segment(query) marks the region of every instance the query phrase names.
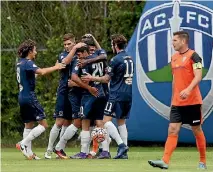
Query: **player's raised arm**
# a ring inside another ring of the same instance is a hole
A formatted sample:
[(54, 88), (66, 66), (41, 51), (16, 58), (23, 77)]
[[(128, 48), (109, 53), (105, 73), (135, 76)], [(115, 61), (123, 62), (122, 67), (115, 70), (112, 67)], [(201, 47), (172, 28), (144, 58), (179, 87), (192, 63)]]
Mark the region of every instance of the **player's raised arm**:
[(69, 64), (72, 60), (75, 55), (77, 49), (81, 47), (86, 45), (86, 44), (81, 42), (77, 44), (76, 44), (69, 53), (62, 61), (62, 63), (67, 64)]
[(34, 72), (37, 74), (42, 75), (46, 75), (46, 74), (54, 72), (54, 71), (62, 69), (66, 67), (64, 64), (60, 63), (58, 63), (58, 60), (55, 65), (55, 66), (50, 67), (46, 68), (39, 68)]

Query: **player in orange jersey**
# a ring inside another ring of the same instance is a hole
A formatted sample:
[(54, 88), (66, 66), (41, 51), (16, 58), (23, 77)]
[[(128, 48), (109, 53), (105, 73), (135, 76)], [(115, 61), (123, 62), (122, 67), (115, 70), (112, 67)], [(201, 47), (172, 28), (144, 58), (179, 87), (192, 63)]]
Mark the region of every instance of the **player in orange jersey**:
[(200, 160), (198, 168), (201, 169), (206, 169), (206, 140), (203, 132), (201, 127), (202, 121), (201, 107), (202, 105), (202, 99), (198, 83), (202, 80), (202, 60), (200, 56), (193, 50), (188, 47), (189, 38), (189, 34), (184, 31), (178, 31), (173, 34), (173, 47), (177, 52), (172, 56), (171, 63), (173, 78), (173, 92), (170, 115), (170, 122), (168, 130), (168, 135), (165, 147), (163, 158), (160, 160), (149, 160), (148, 162), (151, 166), (160, 168), (164, 169), (168, 169), (169, 165), (169, 161), (171, 156), (177, 145), (178, 138), (178, 134), (180, 130), (182, 124), (187, 124), (191, 125), (192, 130), (195, 137), (198, 150), (200, 154)]

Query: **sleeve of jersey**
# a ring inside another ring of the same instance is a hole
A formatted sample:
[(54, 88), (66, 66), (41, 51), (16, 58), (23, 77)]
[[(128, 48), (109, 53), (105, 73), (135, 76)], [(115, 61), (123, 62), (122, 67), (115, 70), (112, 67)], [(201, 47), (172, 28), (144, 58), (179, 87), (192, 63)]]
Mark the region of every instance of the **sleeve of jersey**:
[(61, 56), (61, 53), (58, 57), (58, 61), (60, 64), (62, 60), (61, 57), (63, 58), (63, 56)]
[(77, 60), (76, 60), (73, 65), (72, 74), (77, 74), (78, 76), (79, 72), (79, 67), (77, 65)]
[(98, 56), (104, 54), (106, 54), (106, 51), (103, 49), (99, 49), (101, 50), (98, 50), (97, 54)]
[(116, 65), (116, 61), (112, 59), (111, 60), (109, 64), (107, 69), (107, 73), (109, 76), (113, 76), (114, 74), (114, 70)]
[(32, 61), (28, 61), (26, 66), (26, 70), (30, 71), (34, 71), (34, 72), (38, 69), (40, 68)]
[(192, 65), (194, 70), (197, 69), (202, 69), (202, 58), (195, 52), (194, 52), (191, 58), (191, 59), (193, 63)]

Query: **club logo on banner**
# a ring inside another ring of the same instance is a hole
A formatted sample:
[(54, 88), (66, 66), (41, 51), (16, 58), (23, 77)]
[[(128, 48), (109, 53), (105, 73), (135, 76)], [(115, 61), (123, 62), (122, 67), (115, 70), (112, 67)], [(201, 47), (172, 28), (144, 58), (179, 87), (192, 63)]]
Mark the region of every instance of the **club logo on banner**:
[[(137, 72), (136, 77), (138, 89), (143, 98), (149, 106), (165, 119), (169, 119), (171, 96), (171, 85), (172, 78), (170, 66), (171, 57), (174, 52), (172, 45), (173, 32), (184, 30), (189, 32), (190, 38), (189, 47), (193, 49), (202, 57), (203, 71), (204, 76), (200, 84), (200, 87), (203, 99), (202, 115), (204, 120), (211, 114), (213, 107), (213, 86), (212, 82), (213, 78), (213, 64), (212, 60), (213, 54), (213, 10), (196, 2), (172, 1), (174, 2), (168, 2), (150, 9), (141, 16), (138, 27), (136, 41), (136, 70)], [(191, 128), (187, 125), (184, 125), (185, 128)]]

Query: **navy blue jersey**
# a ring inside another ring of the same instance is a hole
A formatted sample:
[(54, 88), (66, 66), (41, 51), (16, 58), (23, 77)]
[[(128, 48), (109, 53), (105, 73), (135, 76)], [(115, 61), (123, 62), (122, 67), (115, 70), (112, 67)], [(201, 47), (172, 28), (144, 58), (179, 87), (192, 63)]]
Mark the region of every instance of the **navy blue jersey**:
[[(105, 50), (103, 49), (99, 49), (97, 50), (96, 50), (94, 54), (91, 56), (94, 58), (103, 54), (107, 55)], [(109, 88), (107, 83), (102, 83), (102, 85), (104, 89), (105, 94), (108, 95), (109, 93)], [(103, 61), (105, 64), (107, 67), (107, 62), (105, 61)], [(105, 70), (104, 73), (105, 75)], [(106, 59), (107, 61), (107, 58)]]
[[(87, 75), (87, 73), (91, 74), (93, 76), (101, 76), (105, 75), (105, 71), (107, 66), (106, 65), (106, 60), (104, 60), (96, 63), (88, 64), (82, 68), (80, 68), (77, 66), (74, 67), (73, 73), (77, 74), (80, 77), (84, 75)], [(99, 97), (101, 97), (106, 96), (105, 89), (103, 86), (103, 84), (99, 82), (95, 82), (91, 81), (89, 84), (90, 86), (95, 87), (98, 89), (99, 95), (98, 93)], [(95, 56), (93, 55), (88, 57), (86, 58), (94, 58)], [(87, 90), (85, 93), (86, 94), (90, 94)]]
[(19, 95), (21, 95), (25, 97), (27, 97), (32, 93), (34, 93), (35, 87), (35, 71), (39, 68), (35, 65), (34, 61), (24, 58), (20, 58), (17, 63), (16, 67), (17, 75), (17, 79), (19, 86)]
[[(70, 64), (69, 64), (65, 66), (67, 67), (59, 71), (60, 73), (60, 77), (59, 84), (57, 92), (60, 93), (65, 93), (68, 89), (68, 80), (70, 76)], [(59, 55), (58, 60), (58, 62), (61, 63), (64, 58), (70, 53), (66, 51), (64, 51)]]
[(97, 49), (93, 55), (95, 56), (99, 56), (103, 54), (106, 54), (106, 51), (103, 49), (98, 49), (98, 51)]
[[(76, 56), (75, 55), (71, 62), (70, 67), (70, 79), (73, 72), (74, 73), (78, 75), (80, 78), (82, 73), (82, 71), (78, 70), (75, 69), (79, 67), (77, 65), (78, 61), (78, 57)], [(82, 89), (84, 88), (73, 86), (75, 87), (70, 87), (69, 89), (70, 91), (79, 92), (85, 91), (85, 89)]]
[(111, 76), (110, 87), (109, 99), (111, 100), (122, 101), (131, 101), (132, 97), (132, 81), (134, 70), (134, 66), (132, 58), (124, 51), (121, 51), (114, 57), (110, 61), (107, 73)]

